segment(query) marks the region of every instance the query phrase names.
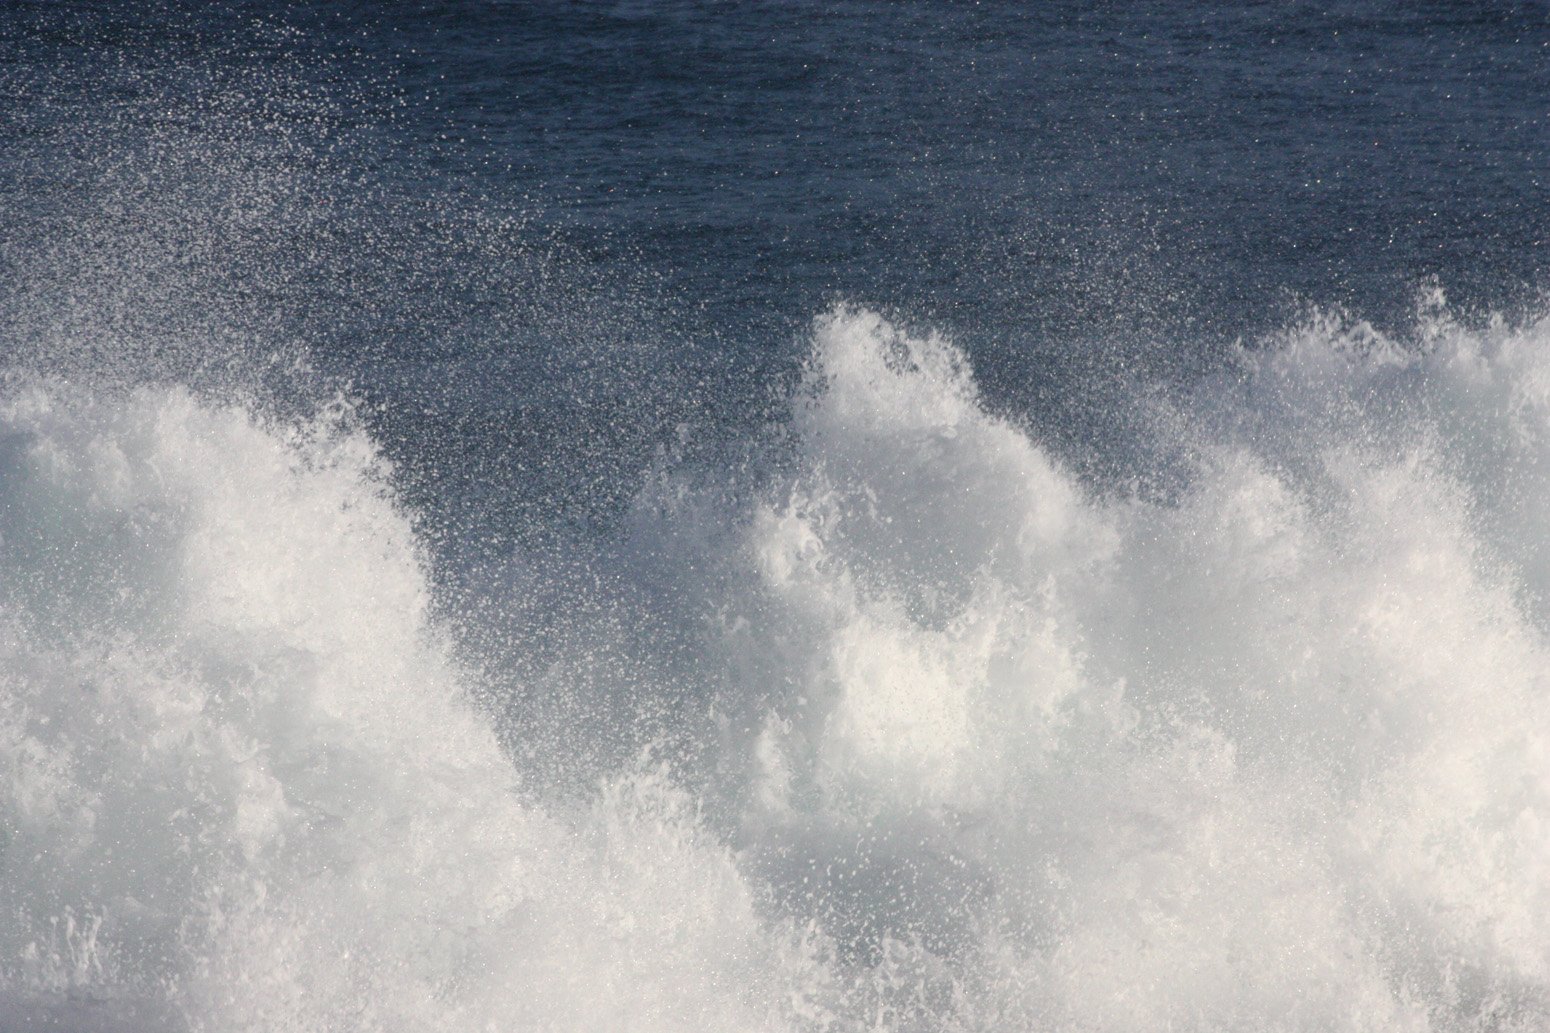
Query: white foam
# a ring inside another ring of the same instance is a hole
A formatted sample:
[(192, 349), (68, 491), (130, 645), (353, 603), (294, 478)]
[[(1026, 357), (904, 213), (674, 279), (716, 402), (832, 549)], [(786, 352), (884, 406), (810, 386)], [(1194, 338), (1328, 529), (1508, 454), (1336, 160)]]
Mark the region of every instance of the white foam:
[[(1241, 368), (1155, 418), (1190, 472), (1169, 503), (1089, 492), (1022, 433), (983, 410), (961, 357), (946, 341), (909, 338), (870, 314), (840, 311), (820, 322), (807, 400), (795, 412), (799, 468), (752, 520), (745, 544), (759, 579), (739, 602), (724, 641), (736, 667), (780, 689), (757, 741), (745, 830), (779, 887), (799, 835), (802, 871), (884, 850), (911, 878), (873, 873), (907, 908), (864, 893), (849, 906), (873, 917), (829, 920), (860, 940), (917, 939), (951, 927), (957, 998), (924, 1021), (1091, 1029), (1397, 1029), (1534, 1028), (1549, 1017), (1547, 685), (1539, 499), (1545, 497), (1544, 324), (1469, 332), (1436, 315), (1413, 347), (1322, 317), (1243, 357)], [(818, 897), (856, 893), (834, 874)], [(785, 889), (796, 911), (814, 891)], [(877, 827), (907, 830), (883, 847)]]
[(242, 409), (209, 406), (175, 390), (101, 395), (49, 384), (14, 387), (0, 410), (4, 616), (0, 757), (6, 837), (0, 861), (4, 1011), (14, 1023), (132, 1029), (175, 1022), (200, 1030), (778, 1028), (803, 999), (790, 974), (808, 964), (797, 939), (760, 921), (729, 852), (700, 831), (692, 803), (651, 770), (620, 777), (587, 813), (556, 815), (524, 797), (486, 725), (463, 700), (458, 673), (426, 617), (425, 573), (408, 525), (382, 486), (369, 444), (337, 418), (299, 429), (264, 427)]
[[(429, 607), (426, 563), (378, 457), (344, 408), (290, 427), (174, 390), (109, 391), (16, 377), (0, 402), (0, 914), (0, 1021), (49, 1029), (636, 1029), (1531, 1030), (1550, 1024), (1550, 571), (1543, 548), (1550, 456), (1550, 323), (1462, 328), (1437, 304), (1408, 343), (1337, 318), (1312, 318), (1151, 415), (1179, 478), (1151, 496), (1081, 482), (1023, 429), (991, 413), (950, 341), (907, 334), (873, 314), (840, 308), (819, 320), (807, 376), (793, 397), (784, 460), (754, 497), (732, 499), (663, 470), (624, 527), (637, 546), (600, 550), (611, 579), (657, 588), (599, 605), (668, 598), (683, 633), (671, 647), (626, 643), (688, 689), (671, 698), (711, 759), (687, 775), (642, 760), (613, 773), (582, 806), (526, 788), (498, 746)], [(582, 722), (534, 731), (533, 748), (617, 755), (576, 739), (619, 733)]]

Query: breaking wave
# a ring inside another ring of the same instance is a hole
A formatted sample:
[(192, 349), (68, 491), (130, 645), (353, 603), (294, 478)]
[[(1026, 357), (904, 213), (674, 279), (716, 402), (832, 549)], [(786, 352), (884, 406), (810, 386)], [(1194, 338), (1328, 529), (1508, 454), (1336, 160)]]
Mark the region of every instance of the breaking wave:
[[(1550, 1024), (1550, 509), (1550, 322), (1460, 326), (1438, 301), (1402, 342), (1344, 317), (1313, 316), (1188, 389), (1125, 398), (1158, 461), (1113, 479), (1078, 476), (1029, 429), (984, 402), (961, 350), (862, 310), (838, 308), (815, 322), (810, 356), (756, 477), (664, 457), (583, 577), (550, 576), (542, 553), (518, 554), (501, 590), (571, 592), (540, 631), (515, 597), (476, 616), (435, 604), (436, 571), (390, 468), (344, 400), (300, 421), (180, 386), (113, 386), (13, 369), (0, 399), (0, 1026), (84, 1030), (1531, 1030)], [(545, 776), (580, 755), (594, 760), (579, 790)], [(496, 636), (527, 667), (466, 646)]]

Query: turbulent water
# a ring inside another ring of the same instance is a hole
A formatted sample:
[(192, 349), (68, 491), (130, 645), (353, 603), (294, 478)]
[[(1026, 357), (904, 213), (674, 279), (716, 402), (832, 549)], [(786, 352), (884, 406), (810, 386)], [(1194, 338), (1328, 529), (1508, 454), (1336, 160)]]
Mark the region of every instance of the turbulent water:
[[(1324, 321), (1297, 329), (1179, 407), (1158, 403), (1152, 419), (1182, 450), (1166, 488), (1094, 494), (1017, 427), (983, 410), (965, 358), (942, 338), (909, 336), (869, 312), (837, 310), (817, 322), (806, 377), (789, 402), (789, 457), (768, 485), (730, 505), (666, 472), (637, 499), (617, 575), (669, 593), (694, 655), (675, 661), (703, 685), (699, 777), (682, 778), (646, 752), (580, 802), (550, 802), (523, 785), (428, 605), (426, 557), (369, 439), (338, 413), (291, 425), (174, 387), (109, 391), (47, 378), (12, 377), (3, 400), (4, 897), (5, 1019), (118, 1029), (178, 1020), (201, 1029), (1008, 1029), (1533, 1029), (1550, 1020), (1550, 659), (1543, 499), (1550, 486), (1550, 327), (1467, 331), (1439, 319), (1413, 350)], [(559, 730), (534, 749), (576, 749)]]
[[(223, 52), (162, 64), (88, 33), (87, 65), (118, 53), (122, 106), (71, 99), (19, 29), (12, 116), (0, 380), (0, 1029), (165, 1033), (260, 1031), (1535, 1031), (1550, 1025), (1550, 321), (1534, 305), (1460, 310), (1435, 282), (1412, 284), (1396, 327), (1382, 330), (1337, 305), (1303, 304), (1273, 327), (1220, 341), (1187, 320), (1129, 336), (1101, 326), (1011, 363), (987, 335), (845, 299), (810, 309), (781, 347), (748, 342), (766, 315), (727, 314), (709, 331), (678, 280), (594, 270), (585, 249), (486, 197), (372, 172), (339, 114), (357, 102), (336, 82), (315, 99), (296, 67), (224, 77), (248, 58)], [(271, 25), (255, 37), (284, 54), (304, 45)]]

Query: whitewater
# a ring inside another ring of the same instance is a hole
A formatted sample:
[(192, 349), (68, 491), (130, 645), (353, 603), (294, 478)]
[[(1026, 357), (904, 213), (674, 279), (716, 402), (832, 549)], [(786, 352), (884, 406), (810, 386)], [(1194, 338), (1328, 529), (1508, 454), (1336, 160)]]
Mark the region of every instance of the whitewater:
[[(1550, 582), (1550, 321), (1461, 321), (1431, 297), (1411, 334), (1389, 338), (1349, 315), (1312, 313), (1187, 386), (1132, 391), (1133, 459), (1105, 475), (1079, 471), (980, 395), (966, 354), (946, 336), (843, 305), (820, 316), (757, 467), (733, 473), (664, 451), (611, 538), (563, 578), (518, 549), (504, 591), (570, 593), (543, 635), (436, 604), (437, 562), (389, 464), (345, 393), (298, 417), (241, 391), (11, 365), (0, 389), (0, 1028), (86, 1031), (795, 1030), (1373, 1031), (1538, 1030), (1550, 1025)], [(543, 651), (547, 663), (501, 680), (498, 657)]]

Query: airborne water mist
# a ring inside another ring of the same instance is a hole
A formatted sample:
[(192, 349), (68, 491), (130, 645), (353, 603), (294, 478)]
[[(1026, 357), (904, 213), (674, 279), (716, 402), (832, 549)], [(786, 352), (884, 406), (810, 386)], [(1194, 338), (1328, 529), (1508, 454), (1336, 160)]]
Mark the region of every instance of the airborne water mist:
[[(1550, 1023), (1550, 655), (1543, 499), (1550, 497), (1550, 325), (1459, 327), (1438, 304), (1403, 343), (1340, 319), (1315, 317), (1241, 355), (1232, 370), (1175, 396), (1134, 397), (1171, 459), (1126, 485), (1079, 480), (1027, 431), (987, 411), (960, 350), (853, 308), (822, 316), (767, 469), (748, 488), (664, 457), (594, 572), (599, 608), (652, 604), (675, 631), (670, 644), (579, 623), (558, 653), (634, 650), (653, 676), (565, 685), (563, 661), (503, 705), (455, 644), (478, 631), (430, 610), (431, 562), (378, 451), (343, 401), (300, 422), (175, 387), (113, 387), (13, 370), (0, 400), (0, 1013), (7, 1030), (1532, 1030)], [(653, 701), (601, 696), (660, 693), (658, 747), (608, 765), (584, 791), (549, 789), (543, 754), (611, 757)]]

